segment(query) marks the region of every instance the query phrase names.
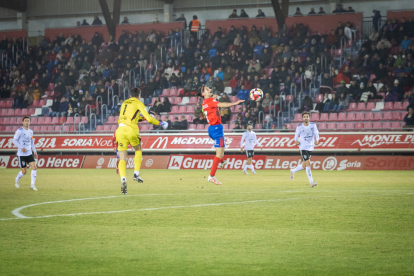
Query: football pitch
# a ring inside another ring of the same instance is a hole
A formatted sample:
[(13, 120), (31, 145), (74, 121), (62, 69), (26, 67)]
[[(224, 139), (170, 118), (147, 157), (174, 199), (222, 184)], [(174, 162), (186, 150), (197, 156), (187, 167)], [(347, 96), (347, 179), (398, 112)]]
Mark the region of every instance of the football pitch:
[(388, 275), (414, 275), (414, 171), (312, 171), (318, 186), (311, 189), (304, 171), (298, 172), (292, 182), (289, 171), (258, 171), (257, 175), (245, 175), (240, 171), (218, 171), (217, 177), (224, 185), (217, 186), (207, 182), (208, 170), (145, 170), (140, 173), (145, 181), (142, 185), (132, 181), (132, 170), (128, 170), (128, 195), (122, 196), (120, 189), (120, 181), (114, 170), (78, 170), (38, 169), (36, 185), (39, 192), (30, 191), (30, 172), (20, 180), (20, 190), (13, 187), (17, 169), (0, 170), (0, 275)]

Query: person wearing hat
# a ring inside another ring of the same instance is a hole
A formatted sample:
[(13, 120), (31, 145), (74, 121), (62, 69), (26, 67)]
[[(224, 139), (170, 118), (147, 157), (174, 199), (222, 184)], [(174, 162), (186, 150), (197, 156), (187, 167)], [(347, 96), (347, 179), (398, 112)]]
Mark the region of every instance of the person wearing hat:
[(241, 9), (240, 18), (249, 18), (248, 14), (246, 13), (244, 9)]
[(400, 101), (403, 97), (404, 92), (402, 88), (399, 84), (399, 80), (397, 78), (394, 82), (394, 86), (391, 88), (390, 89), (389, 93), (387, 93), (385, 98), (385, 102), (391, 102)]
[(306, 90), (304, 93), (304, 98), (303, 98), (301, 106), (298, 112), (301, 113), (305, 111), (309, 111), (313, 109), (313, 101), (311, 97), (310, 97), (308, 92)]
[(252, 173), (256, 174), (252, 161), (254, 154), (254, 149), (255, 145), (257, 145), (261, 147), (262, 150), (262, 145), (258, 142), (256, 134), (253, 130), (253, 123), (254, 122), (250, 121), (247, 124), (247, 129), (243, 134), (241, 141), (240, 148), (240, 152), (246, 151), (247, 160), (245, 166), (244, 164), (243, 172), (244, 174), (248, 174), (246, 169), (251, 169)]
[(231, 15), (230, 14), (228, 18), (231, 19), (235, 19), (239, 17), (237, 14), (237, 9), (233, 9), (233, 11)]
[(295, 16), (303, 16), (303, 14), (301, 12), (299, 7), (298, 6), (294, 15)]

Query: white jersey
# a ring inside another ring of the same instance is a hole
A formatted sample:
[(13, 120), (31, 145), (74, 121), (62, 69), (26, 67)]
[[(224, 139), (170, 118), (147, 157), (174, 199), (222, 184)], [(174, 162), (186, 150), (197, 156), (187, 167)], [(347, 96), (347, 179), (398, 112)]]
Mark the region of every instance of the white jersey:
[(300, 142), (299, 147), (300, 150), (313, 151), (314, 149), (314, 142), (315, 140), (319, 140), (319, 133), (317, 127), (315, 123), (309, 122), (309, 123), (308, 127), (303, 124), (297, 126), (295, 134), (295, 141), (299, 141)]
[[(17, 155), (18, 156), (29, 156), (33, 154), (33, 152), (36, 152), (35, 146), (34, 144), (33, 131), (30, 129), (27, 130), (22, 127), (15, 132), (13, 139), (13, 141), (14, 145), (18, 148)], [(21, 151), (24, 147), (26, 150), (26, 152)]]
[(240, 148), (243, 148), (243, 144), (245, 141), (245, 150), (254, 150), (255, 145), (257, 145), (261, 147), (261, 145), (258, 141), (256, 135), (257, 134), (253, 131), (245, 131), (242, 136)]

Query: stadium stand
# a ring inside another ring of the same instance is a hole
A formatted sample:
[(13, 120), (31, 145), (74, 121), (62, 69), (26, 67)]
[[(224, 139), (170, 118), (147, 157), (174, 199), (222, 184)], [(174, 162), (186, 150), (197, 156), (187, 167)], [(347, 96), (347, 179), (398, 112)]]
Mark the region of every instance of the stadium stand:
[[(414, 106), (414, 74), (413, 62), (414, 21), (399, 17), (396, 22), (386, 21), (377, 32), (364, 36), (359, 31), (362, 15), (357, 13), (346, 24), (344, 15), (325, 16), (322, 25), (320, 16), (287, 18), (288, 26), (281, 32), (270, 29), (270, 18), (258, 19), (207, 21), (205, 30), (197, 37), (187, 35), (182, 29), (183, 23), (149, 25), (137, 31), (137, 25), (117, 26), (117, 39), (111, 41), (99, 31), (102, 26), (92, 26), (82, 30), (83, 38), (76, 28), (48, 30), (38, 45), (25, 48), (21, 38), (15, 41), (6, 37), (0, 43), (1, 59), (0, 110), (2, 131), (12, 131), (20, 126), (22, 116), (31, 116), (31, 123), (39, 132), (90, 132), (94, 131), (111, 132), (115, 130), (120, 106), (132, 87), (139, 86), (142, 92), (141, 99), (153, 114), (185, 117), (187, 129), (172, 129), (172, 124), (167, 130), (175, 131), (180, 130), (205, 131), (206, 121), (201, 110), (200, 99), (193, 95), (200, 85), (210, 85), (219, 95), (219, 101), (236, 101), (242, 89), (261, 88), (266, 96), (260, 104), (249, 100), (243, 105), (221, 110), (225, 130), (233, 130), (237, 121), (244, 130), (249, 119), (254, 121), (256, 130), (280, 129), (286, 124), (292, 130), (302, 121), (301, 111), (311, 111), (311, 121), (318, 122), (321, 130), (351, 131), (378, 130), (400, 130), (410, 125), (407, 116), (411, 114)], [(142, 121), (139, 128), (143, 131), (151, 131), (153, 127)], [(225, 93), (230, 97), (221, 97)]]

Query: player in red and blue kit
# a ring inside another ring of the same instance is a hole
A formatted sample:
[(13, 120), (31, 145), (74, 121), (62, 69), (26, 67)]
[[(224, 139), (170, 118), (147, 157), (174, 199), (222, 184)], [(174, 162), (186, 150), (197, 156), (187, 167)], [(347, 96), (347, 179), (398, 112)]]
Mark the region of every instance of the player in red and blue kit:
[(221, 103), (216, 100), (218, 95), (213, 93), (211, 88), (204, 86), (203, 85), (200, 89), (201, 94), (204, 98), (202, 106), (203, 113), (205, 114), (207, 120), (210, 125), (208, 129), (208, 133), (210, 138), (214, 140), (214, 145), (216, 149), (216, 155), (214, 159), (210, 174), (207, 180), (217, 185), (221, 185), (221, 183), (216, 179), (215, 175), (216, 171), (220, 163), (220, 168), (224, 167), (226, 163), (223, 159), (225, 146), (224, 141), (225, 140), (222, 122), (219, 109), (221, 107), (229, 107), (237, 105), (245, 100), (240, 100), (236, 102), (232, 103)]

